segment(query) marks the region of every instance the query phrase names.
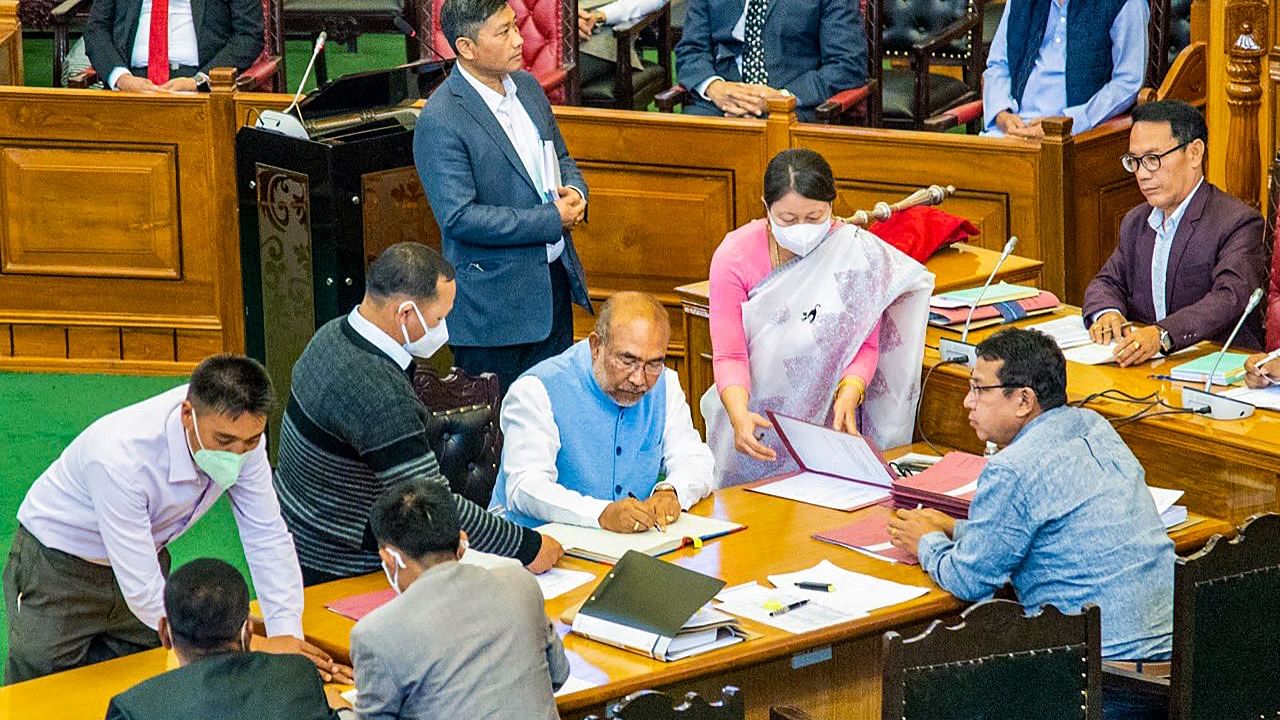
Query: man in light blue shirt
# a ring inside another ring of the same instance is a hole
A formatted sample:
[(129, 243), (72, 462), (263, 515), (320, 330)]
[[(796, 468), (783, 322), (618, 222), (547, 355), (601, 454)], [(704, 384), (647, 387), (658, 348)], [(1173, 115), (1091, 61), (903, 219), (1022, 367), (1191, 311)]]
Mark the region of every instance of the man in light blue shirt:
[(1147, 49), (1148, 6), (1145, 0), (1009, 0), (991, 45), (983, 85), (984, 134), (1042, 138), (1043, 132), (1038, 121), (1044, 117), (1067, 116), (1073, 120), (1072, 133), (1080, 134), (1132, 107), (1143, 81)]
[[(1066, 406), (1066, 362), (1053, 340), (1036, 331), (1011, 328), (980, 343), (965, 405), (978, 438), (1001, 446), (981, 474), (968, 521), (959, 521), (932, 510), (899, 510), (889, 523), (893, 544), (918, 555), (922, 567), (942, 587), (964, 601), (984, 600), (1011, 581), (1020, 602), (1032, 611), (1049, 604), (1071, 613), (1092, 602), (1102, 610), (1102, 656), (1106, 660), (1143, 661), (1168, 659), (1171, 652), (1174, 551), (1144, 482), (1144, 469), (1105, 419), (1091, 410)], [(1104, 697), (1105, 718), (1116, 716), (1105, 707), (1120, 701)]]

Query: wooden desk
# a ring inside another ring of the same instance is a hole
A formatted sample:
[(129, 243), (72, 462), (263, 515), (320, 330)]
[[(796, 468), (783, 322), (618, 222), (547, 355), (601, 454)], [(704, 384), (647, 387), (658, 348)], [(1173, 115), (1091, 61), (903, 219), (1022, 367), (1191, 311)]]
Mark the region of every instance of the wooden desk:
[[(1280, 413), (1259, 409), (1252, 417), (1237, 421), (1221, 421), (1185, 414), (1145, 419), (1123, 425), (1117, 429), (1144, 467), (1149, 485), (1186, 490), (1183, 502), (1194, 512), (1239, 523), (1253, 513), (1280, 509)], [(1205, 342), (1194, 350), (1130, 368), (1068, 364), (1068, 398), (1073, 402), (1111, 387), (1138, 396), (1154, 393), (1173, 406), (1180, 406), (1180, 383), (1151, 379), (1150, 374), (1168, 374), (1171, 367), (1217, 350), (1218, 346)], [(982, 448), (969, 426), (962, 402), (967, 391), (968, 369), (957, 365), (938, 366), (922, 391), (920, 428), (931, 441), (979, 453)], [(1134, 414), (1142, 405), (1099, 398), (1087, 405), (1112, 421)], [(936, 349), (941, 336), (957, 337), (956, 333), (930, 327), (927, 334), (924, 373), (940, 359)], [(1014, 324), (1023, 327), (1079, 312), (1078, 308), (1065, 306), (1053, 315), (1027, 319)], [(971, 332), (970, 341), (979, 341), (1001, 328), (986, 328)]]
[(52, 720), (103, 720), (111, 698), (142, 681), (176, 667), (177, 661), (163, 647), (47, 676), (0, 688), (0, 718)]
[[(842, 513), (733, 488), (721, 491), (694, 507), (695, 512), (745, 523), (748, 529), (707, 543), (701, 550), (687, 548), (664, 557), (686, 567), (722, 578), (732, 585), (766, 578), (767, 574), (798, 570), (827, 558), (848, 569), (929, 588), (927, 595), (843, 625), (799, 636), (745, 620), (744, 624), (763, 637), (685, 661), (662, 663), (576, 636), (557, 620), (575, 677), (601, 684), (597, 687), (560, 698), (558, 704), (564, 718), (602, 712), (603, 705), (642, 688), (659, 688), (680, 694), (690, 690), (716, 694), (724, 684), (743, 687), (750, 718), (765, 718), (770, 704), (793, 703), (805, 708), (817, 718), (878, 718), (880, 710), (880, 635), (889, 629), (913, 633), (935, 618), (956, 615), (965, 605), (933, 584), (919, 567), (891, 564), (811, 539), (813, 533), (847, 524), (867, 513), (888, 513), (886, 507)], [(347, 657), (352, 621), (324, 609), (326, 602), (387, 587), (382, 572), (307, 588), (304, 623), (309, 639), (337, 657)], [(1214, 533), (1233, 534), (1233, 527), (1220, 521), (1204, 519), (1172, 534), (1182, 554), (1201, 547)], [(555, 620), (567, 608), (581, 601), (595, 584), (590, 584), (547, 602), (547, 614)], [(568, 558), (561, 565), (602, 575), (608, 567)], [(820, 657), (830, 652), (830, 659), (805, 666), (806, 658)]]
[[(699, 400), (704, 392), (714, 384), (712, 365), (712, 349), (709, 330), (709, 281), (702, 281), (675, 288), (682, 304), (687, 370), (682, 376), (683, 386), (692, 411), (694, 425), (705, 435), (705, 424), (700, 412)], [(925, 265), (936, 277), (935, 292), (942, 292), (980, 285), (988, 277), (999, 258), (1000, 252), (960, 243), (939, 251)], [(1039, 286), (1043, 262), (1011, 255), (995, 277), (999, 280)]]

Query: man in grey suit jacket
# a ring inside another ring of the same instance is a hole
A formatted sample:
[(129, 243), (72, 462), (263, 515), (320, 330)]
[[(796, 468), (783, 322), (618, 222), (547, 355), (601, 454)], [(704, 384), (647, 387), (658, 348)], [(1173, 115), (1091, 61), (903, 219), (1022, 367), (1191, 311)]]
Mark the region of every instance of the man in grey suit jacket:
[(569, 677), (569, 666), (558, 634), (545, 614), (543, 596), (532, 575), (517, 566), (488, 569), (457, 562), (465, 550), (465, 540), (449, 490), (440, 484), (408, 479), (388, 489), (372, 506), (370, 522), (388, 579), (399, 596), (359, 621), (351, 633), (351, 650), (357, 689), (355, 708), (361, 720), (389, 720), (393, 718), (483, 718), (487, 720), (556, 720), (558, 715), (553, 694)]
[(767, 98), (789, 94), (795, 96), (800, 120), (813, 120), (815, 107), (835, 93), (865, 84), (867, 65), (867, 42), (856, 0), (689, 0), (682, 37), (675, 50), (678, 80), (691, 94), (683, 112), (704, 115), (759, 116), (765, 112)]
[[(1206, 339), (1224, 343), (1241, 315), (1252, 292), (1266, 281), (1266, 255), (1262, 242), (1264, 223), (1259, 212), (1207, 182), (1204, 177), (1207, 131), (1203, 117), (1196, 108), (1176, 100), (1142, 104), (1135, 108), (1128, 153), (1122, 158), (1148, 202), (1131, 210), (1122, 220), (1117, 248), (1086, 289), (1082, 312), (1094, 341), (1103, 344), (1116, 343), (1115, 357), (1123, 367), (1145, 362), (1159, 352), (1170, 353)], [(1234, 344), (1249, 350), (1263, 347), (1262, 307), (1248, 316)]]
[(572, 303), (591, 311), (583, 270), (573, 244), (571, 229), (585, 218), (587, 186), (567, 150), (544, 93), (532, 75), (520, 70), (522, 42), (512, 9), (502, 0), (446, 0), (441, 11), (441, 26), (458, 56), (453, 73), (428, 101), (418, 121), (414, 142), (414, 158), (428, 199), (441, 232), (444, 255), (457, 270), (458, 295), (448, 323), (455, 364), (469, 373), (495, 372), (504, 390), (515, 378), (541, 360), (558, 354), (573, 344)]

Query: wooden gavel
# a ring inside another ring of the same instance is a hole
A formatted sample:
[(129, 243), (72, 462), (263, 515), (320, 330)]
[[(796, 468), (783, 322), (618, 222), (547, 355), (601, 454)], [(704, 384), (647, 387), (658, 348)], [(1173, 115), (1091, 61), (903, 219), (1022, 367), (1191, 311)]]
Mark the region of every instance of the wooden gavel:
[(926, 188), (921, 188), (894, 204), (890, 204), (882, 201), (877, 203), (871, 211), (858, 210), (852, 216), (836, 218), (843, 222), (862, 227), (867, 227), (873, 222), (886, 220), (896, 213), (909, 208), (919, 206), (934, 206), (940, 204), (947, 197), (955, 193), (956, 189), (953, 185), (944, 186), (932, 185)]

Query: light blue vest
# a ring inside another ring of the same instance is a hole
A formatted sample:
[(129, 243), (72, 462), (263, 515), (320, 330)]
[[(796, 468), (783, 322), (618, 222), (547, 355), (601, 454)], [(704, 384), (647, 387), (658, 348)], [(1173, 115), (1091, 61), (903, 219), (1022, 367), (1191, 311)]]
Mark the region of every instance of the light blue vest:
[[(549, 396), (561, 444), (556, 460), (559, 484), (588, 496), (611, 501), (628, 497), (629, 493), (640, 499), (648, 498), (656, 484), (662, 467), (666, 403), (666, 372), (636, 406), (622, 408), (601, 390), (593, 376), (590, 345), (585, 338), (565, 352), (536, 365), (527, 372), (541, 380)], [(507, 503), (506, 474), (500, 470), (495, 486), (491, 509)], [(507, 508), (505, 516), (513, 522), (532, 527), (545, 522)]]

